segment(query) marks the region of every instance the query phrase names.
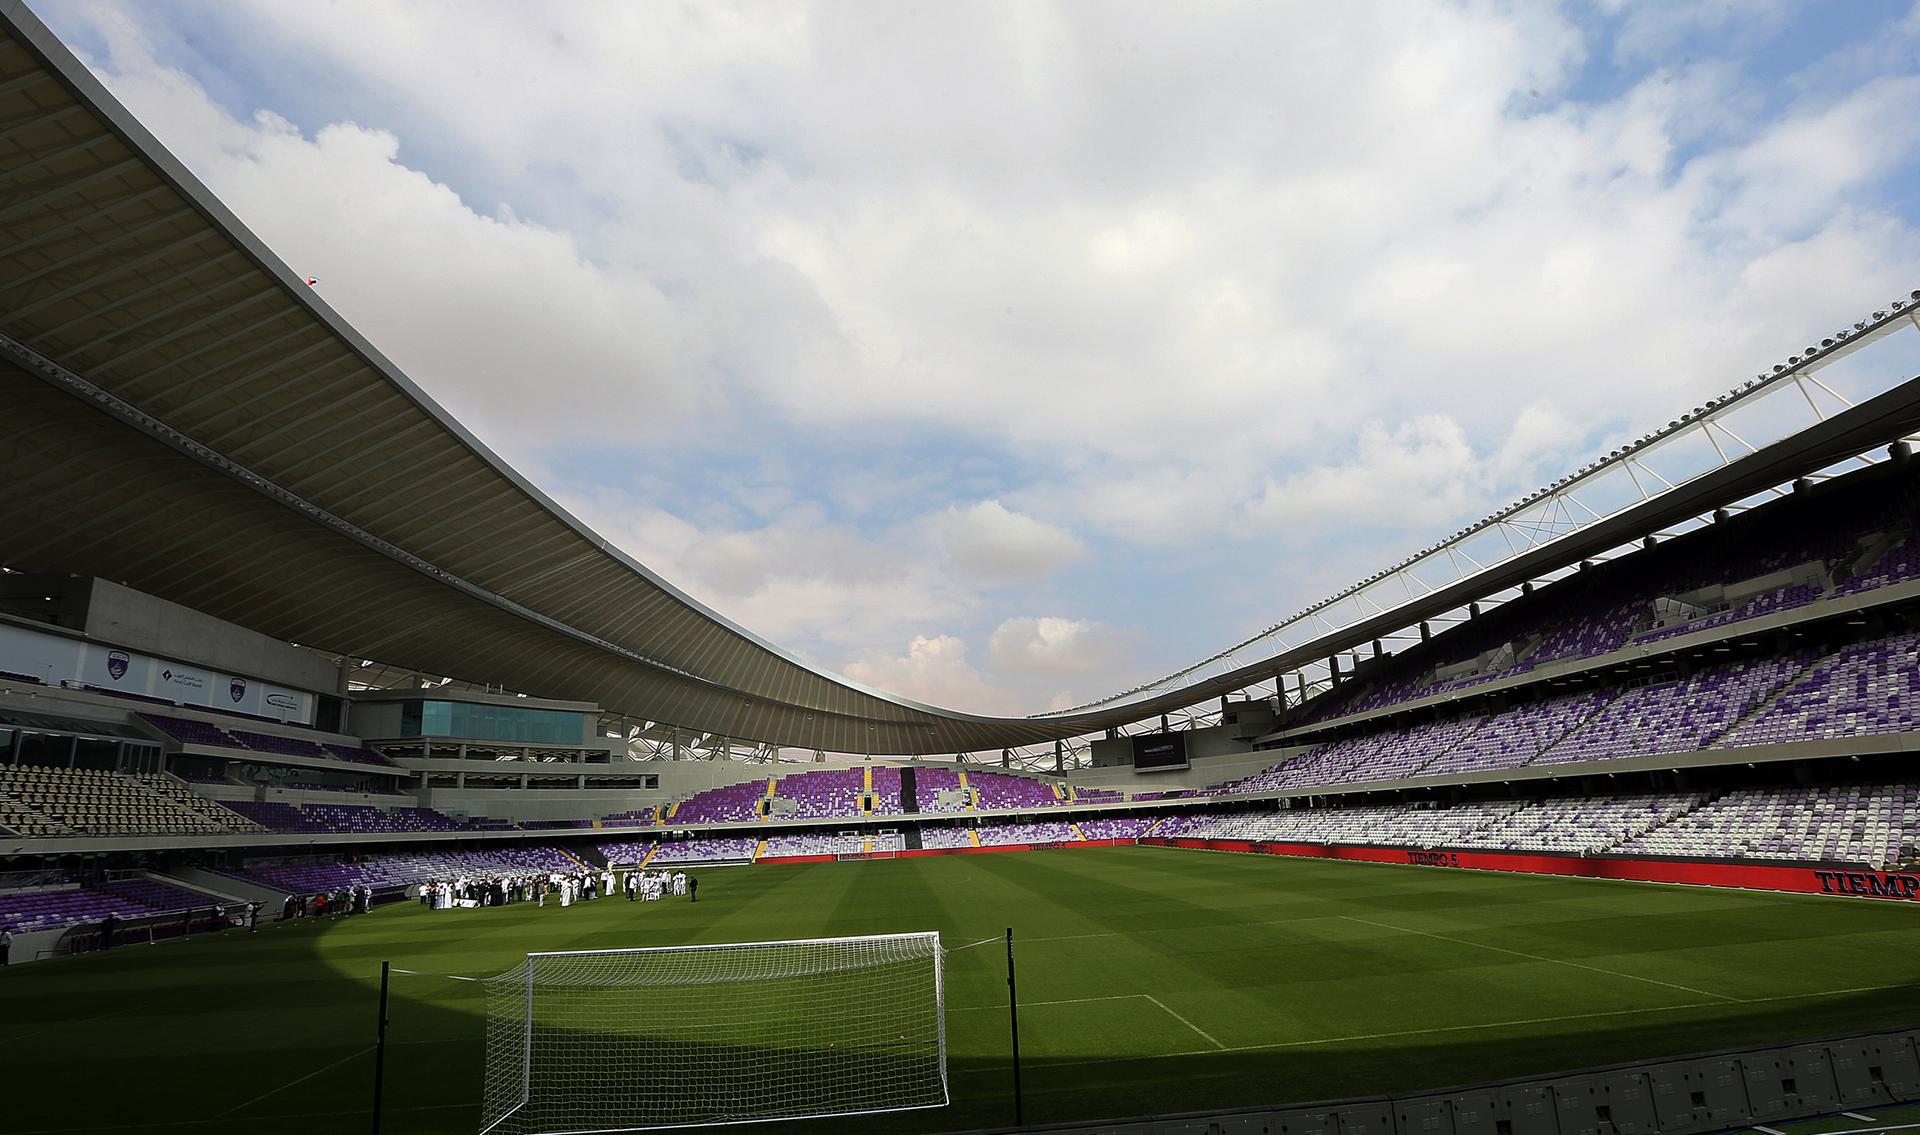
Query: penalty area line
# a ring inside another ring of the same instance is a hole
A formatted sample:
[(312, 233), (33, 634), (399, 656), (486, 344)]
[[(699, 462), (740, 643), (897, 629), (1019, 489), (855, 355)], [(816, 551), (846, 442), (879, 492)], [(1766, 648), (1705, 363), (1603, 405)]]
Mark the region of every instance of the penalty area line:
[[(1125, 994), (1019, 1003), (1021, 1008), (1029, 1008), (1127, 1000), (1146, 1000), (1221, 1051), (1229, 1051), (1229, 1047), (1153, 995), (1144, 993)], [(949, 1007), (949, 1012), (1004, 1010), (1008, 1007), (1003, 1005)]]
[[(1020, 1001), (1019, 1006), (1024, 1008), (1078, 1004), (1144, 998), (1146, 994), (1131, 993), (1125, 994), (1042, 1001)], [(966, 1006), (949, 1007), (947, 1012), (958, 1012), (1004, 1010), (1008, 1007), (1004, 1003), (996, 1005)]]
[(1163, 1011), (1212, 1044), (1220, 1051), (1227, 1051), (1229, 1048), (1211, 1034), (1200, 1028), (1184, 1016), (1171, 1008), (1157, 998), (1149, 994), (1141, 994), (1145, 999), (1151, 1002)]
[[(119, 1124), (58, 1128), (42, 1128), (21, 1132), (17, 1135), (77, 1135), (88, 1132), (151, 1130), (162, 1128), (202, 1126), (227, 1122), (258, 1123), (273, 1120), (318, 1119), (371, 1114), (371, 1107), (320, 1112), (275, 1113), (262, 1116), (231, 1119), (149, 1120)], [(383, 1113), (392, 1114), (402, 1113), (476, 1109), (479, 1104), (462, 1102), (430, 1105), (388, 1106), (383, 1108)]]
[[(1721, 1001), (1701, 1001), (1669, 1005), (1536, 1017), (1361, 1034), (1353, 1034), (1234, 1046), (1216, 1050), (1236, 1053), (1310, 1047), (1322, 1045), (1431, 1035), (1689, 1010), (1726, 1008), (1728, 1003)], [(1746, 1005), (1820, 998), (1912, 988), (1908, 985), (1885, 985), (1779, 995), (1741, 1000), (1733, 1004)], [(1083, 1066), (1214, 1054), (1208, 1050), (1190, 1050), (1165, 1054), (1117, 1056), (1055, 1063), (1054, 1067)], [(1833, 1135), (1867, 1135), (1873, 1129), (1851, 1128)], [(1903, 1129), (1890, 1126), (1889, 1131)]]
[(1544, 956), (1427, 931), (1383, 923), (1347, 914), (1346, 920), (1381, 929), (1391, 930), (1399, 933), (1416, 935), (1550, 964), (1555, 964), (1622, 979), (1636, 981), (1717, 999), (1729, 1003), (1744, 1003), (1743, 999), (1711, 991), (1607, 969), (1567, 959)]
[(224, 1119), (257, 1103), (314, 1078), (324, 1073), (370, 1053), (375, 1050), (375, 1045), (369, 1045), (342, 1058), (252, 1098), (224, 1112), (217, 1118)]

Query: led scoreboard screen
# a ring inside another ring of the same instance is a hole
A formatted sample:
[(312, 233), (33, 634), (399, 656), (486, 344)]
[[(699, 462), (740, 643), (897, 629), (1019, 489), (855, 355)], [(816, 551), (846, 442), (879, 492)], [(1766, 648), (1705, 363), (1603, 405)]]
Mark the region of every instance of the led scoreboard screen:
[(1168, 769), (1184, 769), (1189, 767), (1186, 745), (1186, 734), (1181, 732), (1153, 733), (1131, 737), (1133, 760), (1135, 771), (1152, 771)]

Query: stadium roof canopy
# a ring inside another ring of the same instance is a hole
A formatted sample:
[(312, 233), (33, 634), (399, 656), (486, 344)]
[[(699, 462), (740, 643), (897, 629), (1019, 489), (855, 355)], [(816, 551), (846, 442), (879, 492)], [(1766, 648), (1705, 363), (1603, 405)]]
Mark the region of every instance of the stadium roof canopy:
[[(954, 753), (1033, 745), (1116, 727), (1222, 696), (1644, 534), (1920, 430), (1920, 381), (1906, 383), (1596, 520), (1400, 602), (1151, 686), (1080, 711), (1029, 718), (991, 718), (918, 705), (822, 671), (707, 609), (584, 526), (490, 452), (333, 311), (138, 124), (19, 0), (0, 0), (0, 560), (9, 567), (100, 575), (281, 638), (346, 655), (538, 695), (579, 700), (697, 732), (780, 745), (859, 753)], [(1912, 320), (1898, 311), (1864, 325), (1857, 344)]]

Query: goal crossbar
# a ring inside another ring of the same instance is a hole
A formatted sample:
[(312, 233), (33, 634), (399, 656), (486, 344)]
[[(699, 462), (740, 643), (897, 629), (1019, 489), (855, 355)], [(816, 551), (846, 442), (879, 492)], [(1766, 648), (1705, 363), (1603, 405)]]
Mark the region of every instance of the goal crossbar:
[(696, 943), (680, 945), (569, 951), (547, 951), (529, 952), (525, 956), (530, 959), (673, 953), (694, 953), (704, 951), (752, 949), (772, 947), (830, 945), (852, 943), (908, 942), (923, 941), (938, 949), (940, 935), (936, 931), (882, 935), (849, 936), (728, 943)]

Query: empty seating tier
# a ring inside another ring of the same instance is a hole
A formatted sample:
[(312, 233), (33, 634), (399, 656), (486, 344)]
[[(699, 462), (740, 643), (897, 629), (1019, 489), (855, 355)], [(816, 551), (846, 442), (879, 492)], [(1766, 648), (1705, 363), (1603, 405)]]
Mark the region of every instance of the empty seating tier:
[(184, 783), (159, 774), (126, 775), (88, 769), (54, 769), (31, 766), (0, 766), (0, 823), (25, 835), (59, 836), (211, 835), (262, 831), (258, 825), (194, 794)]

